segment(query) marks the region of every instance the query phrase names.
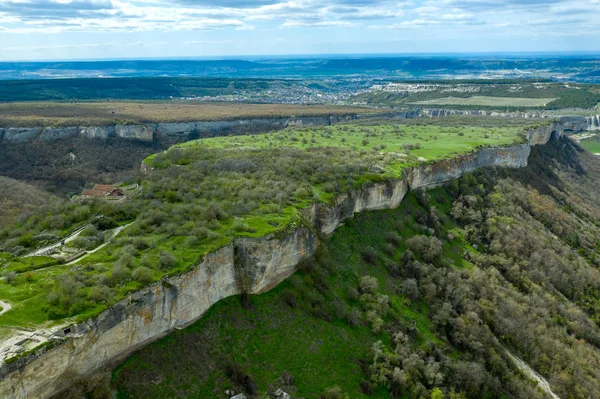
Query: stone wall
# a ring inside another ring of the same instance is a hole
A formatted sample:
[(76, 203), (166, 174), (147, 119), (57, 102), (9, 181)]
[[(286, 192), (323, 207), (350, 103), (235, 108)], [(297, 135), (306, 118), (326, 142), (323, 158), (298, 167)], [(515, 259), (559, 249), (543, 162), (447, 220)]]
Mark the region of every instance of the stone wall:
[(55, 332), (56, 346), (27, 356), (11, 364), (3, 364), (0, 368), (0, 398), (46, 398), (66, 389), (76, 378), (90, 374), (102, 367), (121, 360), (136, 350), (176, 329), (182, 328), (195, 322), (214, 304), (224, 298), (242, 293), (255, 294), (264, 292), (274, 287), (295, 272), (300, 262), (314, 254), (319, 244), (319, 236), (331, 234), (345, 220), (362, 211), (397, 207), (409, 190), (439, 185), (481, 167), (494, 166), (517, 168), (525, 166), (531, 149), (529, 143), (540, 145), (562, 135), (562, 129), (558, 124), (545, 128), (532, 130), (526, 135), (529, 142), (502, 148), (483, 148), (452, 160), (446, 160), (415, 168), (400, 179), (370, 184), (337, 197), (332, 205), (316, 204), (302, 211), (298, 225), (288, 232), (259, 238), (240, 238), (208, 255), (198, 264), (183, 274), (165, 278), (161, 281), (130, 295), (93, 319)]

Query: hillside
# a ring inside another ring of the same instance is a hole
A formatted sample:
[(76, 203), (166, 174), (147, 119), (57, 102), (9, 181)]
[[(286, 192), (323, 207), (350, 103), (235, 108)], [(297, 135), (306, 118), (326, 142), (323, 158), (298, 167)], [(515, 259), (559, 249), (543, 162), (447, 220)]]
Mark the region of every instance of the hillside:
[[(147, 168), (153, 170), (141, 180), (142, 192), (125, 202), (89, 201), (58, 201), (42, 207), (34, 214), (0, 231), (0, 250), (12, 255), (3, 267), (4, 273), (18, 273), (10, 285), (0, 287), (0, 298), (12, 301), (15, 308), (0, 317), (3, 326), (28, 327), (44, 325), (48, 320), (60, 320), (75, 317), (80, 320), (93, 315), (132, 292), (163, 277), (188, 270), (207, 254), (229, 243), (236, 237), (262, 237), (270, 233), (285, 232), (299, 223), (299, 211), (315, 203), (329, 203), (335, 196), (367, 184), (398, 178), (413, 165), (449, 158), (488, 146), (506, 146), (525, 142), (524, 130), (537, 122), (517, 119), (506, 121), (504, 127), (497, 127), (496, 119), (457, 118), (444, 121), (407, 120), (402, 126), (385, 120), (321, 127), (293, 128), (261, 135), (202, 139), (179, 145), (146, 160)], [(69, 247), (90, 250), (105, 242), (111, 230), (132, 222), (136, 223), (127, 229), (110, 245), (71, 267), (32, 258), (18, 259), (22, 255), (67, 236), (81, 227), (89, 225), (82, 237)]]
[(600, 358), (599, 297), (600, 293), (599, 256), (600, 213), (598, 209), (600, 160), (565, 139), (546, 146), (534, 147), (528, 168), (513, 171), (489, 168), (467, 175), (444, 188), (411, 194), (397, 209), (364, 213), (356, 216), (324, 243), (316, 257), (304, 263), (302, 269), (271, 292), (254, 297), (244, 307), (238, 296), (222, 301), (195, 324), (139, 351), (115, 371), (112, 381), (119, 398), (207, 397), (226, 398), (226, 389), (262, 397), (280, 387), (297, 397), (314, 398), (370, 397), (529, 398), (548, 397), (531, 378), (517, 368), (509, 353), (522, 359), (548, 381), (552, 392), (563, 398), (595, 398), (600, 390)]
[(271, 289), (297, 269), (298, 263), (315, 253), (320, 242), (356, 212), (397, 207), (408, 192), (440, 184), (481, 167), (495, 165), (510, 168), (525, 167), (532, 147), (561, 137), (561, 125), (530, 120), (461, 117), (441, 120), (375, 120), (322, 127), (298, 127), (256, 136), (203, 139), (172, 148), (145, 161), (146, 176), (126, 201), (88, 200), (51, 204), (26, 220), (1, 232), (3, 239), (5, 285), (0, 285), (0, 297), (14, 306), (0, 317), (2, 325), (5, 379), (0, 388), (5, 394), (13, 384), (25, 384), (30, 394), (46, 396), (71, 386), (74, 375), (87, 374), (176, 328), (188, 325), (221, 299), (240, 293), (245, 297)]
[(13, 224), (17, 221), (18, 218), (22, 218), (46, 203), (50, 200), (50, 195), (46, 192), (28, 184), (12, 179), (0, 176), (0, 228)]

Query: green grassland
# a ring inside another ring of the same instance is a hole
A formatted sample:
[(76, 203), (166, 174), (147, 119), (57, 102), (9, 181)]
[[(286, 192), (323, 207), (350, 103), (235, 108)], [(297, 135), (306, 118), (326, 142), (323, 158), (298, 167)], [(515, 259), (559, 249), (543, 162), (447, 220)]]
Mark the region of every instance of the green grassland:
[[(0, 299), (11, 303), (14, 308), (0, 316), (0, 326), (36, 327), (50, 321), (78, 321), (92, 316), (134, 291), (165, 276), (184, 272), (201, 261), (204, 255), (230, 242), (235, 237), (256, 237), (291, 228), (301, 221), (297, 211), (315, 202), (327, 202), (339, 194), (367, 183), (401, 176), (404, 169), (411, 165), (473, 151), (480, 146), (500, 146), (523, 141), (522, 131), (538, 122), (514, 120), (502, 122), (496, 119), (448, 118), (444, 123), (426, 120), (401, 122), (379, 121), (359, 122), (327, 127), (292, 128), (263, 135), (205, 139), (176, 146), (145, 161), (155, 169), (140, 182), (143, 188), (140, 194), (123, 203), (61, 201), (57, 199), (0, 231), (1, 251), (10, 252), (0, 263), (5, 280), (0, 286)], [(48, 237), (63, 237), (86, 222), (92, 223), (82, 238), (83, 244), (102, 242), (114, 227), (133, 222), (112, 243), (76, 264), (68, 266), (45, 259), (20, 260), (15, 257), (45, 243)]]
[(518, 126), (512, 127), (503, 126), (499, 127), (470, 125), (445, 126), (441, 125), (403, 125), (386, 123), (373, 125), (340, 124), (328, 127), (288, 129), (282, 132), (273, 132), (264, 134), (204, 139), (180, 144), (180, 148), (202, 145), (210, 148), (253, 149), (292, 147), (307, 150), (317, 147), (337, 147), (351, 150), (358, 153), (365, 150), (373, 150), (381, 153), (409, 155), (409, 159), (416, 157), (426, 160), (435, 160), (471, 151), (480, 146), (501, 146), (514, 143), (522, 129)]
[(532, 98), (510, 97), (477, 96), (476, 96), (463, 98), (457, 97), (446, 97), (415, 102), (412, 104), (419, 105), (464, 105), (468, 106), (503, 107), (509, 106), (518, 107), (543, 107), (558, 99), (556, 98)]
[(589, 139), (580, 141), (580, 145), (587, 150), (593, 153), (600, 153), (600, 139), (599, 141), (597, 137), (596, 139)]

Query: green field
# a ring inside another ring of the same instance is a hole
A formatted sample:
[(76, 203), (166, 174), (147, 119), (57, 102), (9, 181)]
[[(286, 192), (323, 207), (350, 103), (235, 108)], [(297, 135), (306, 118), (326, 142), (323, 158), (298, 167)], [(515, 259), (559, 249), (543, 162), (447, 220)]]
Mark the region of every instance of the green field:
[(600, 153), (600, 141), (596, 139), (591, 139), (589, 140), (584, 140), (580, 141), (580, 145), (587, 150), (592, 153)]
[(441, 126), (437, 125), (405, 125), (385, 123), (370, 125), (340, 124), (328, 127), (309, 128), (294, 128), (283, 131), (254, 135), (202, 139), (177, 145), (181, 149), (200, 145), (210, 148), (246, 149), (267, 149), (287, 147), (309, 150), (320, 147), (336, 147), (350, 150), (358, 153), (372, 150), (387, 154), (403, 154), (410, 159), (416, 157), (426, 160), (434, 160), (471, 151), (479, 146), (500, 146), (514, 143), (523, 129), (517, 126), (509, 127), (479, 126), (475, 124)]
[(421, 105), (454, 105), (473, 106), (496, 107), (510, 106), (511, 107), (543, 107), (558, 99), (556, 98), (536, 98), (504, 97), (480, 96), (474, 96), (465, 98), (455, 97), (447, 97), (415, 102), (412, 104)]
[(41, 245), (49, 237), (62, 237), (87, 222), (93, 223), (82, 239), (82, 246), (102, 241), (112, 228), (133, 222), (109, 245), (72, 266), (51, 263), (45, 258), (22, 261), (12, 255), (6, 255), (1, 267), (4, 275), (12, 274), (10, 280), (0, 284), (0, 299), (12, 303), (13, 309), (0, 316), (0, 325), (32, 327), (44, 325), (46, 321), (82, 320), (92, 316), (134, 291), (165, 276), (184, 272), (201, 261), (204, 255), (230, 242), (235, 237), (257, 237), (288, 229), (301, 221), (297, 211), (315, 202), (327, 202), (339, 194), (368, 183), (399, 177), (408, 166), (472, 151), (481, 146), (501, 146), (524, 141), (523, 131), (537, 122), (530, 120), (513, 120), (501, 122), (497, 119), (449, 118), (441, 122), (436, 120), (355, 122), (327, 127), (293, 127), (282, 131), (253, 136), (238, 136), (203, 139), (177, 146), (149, 158), (146, 163), (155, 169), (141, 181), (142, 193), (123, 203), (55, 201), (0, 231), (0, 251), (21, 254)]

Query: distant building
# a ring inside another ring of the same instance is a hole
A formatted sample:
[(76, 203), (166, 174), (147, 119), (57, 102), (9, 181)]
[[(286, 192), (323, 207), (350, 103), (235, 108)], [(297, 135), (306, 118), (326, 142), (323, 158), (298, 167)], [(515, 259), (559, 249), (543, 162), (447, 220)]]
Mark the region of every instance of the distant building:
[(91, 189), (84, 189), (81, 195), (84, 198), (94, 198), (115, 197), (122, 197), (125, 195), (123, 189), (110, 185), (103, 185), (97, 184)]

